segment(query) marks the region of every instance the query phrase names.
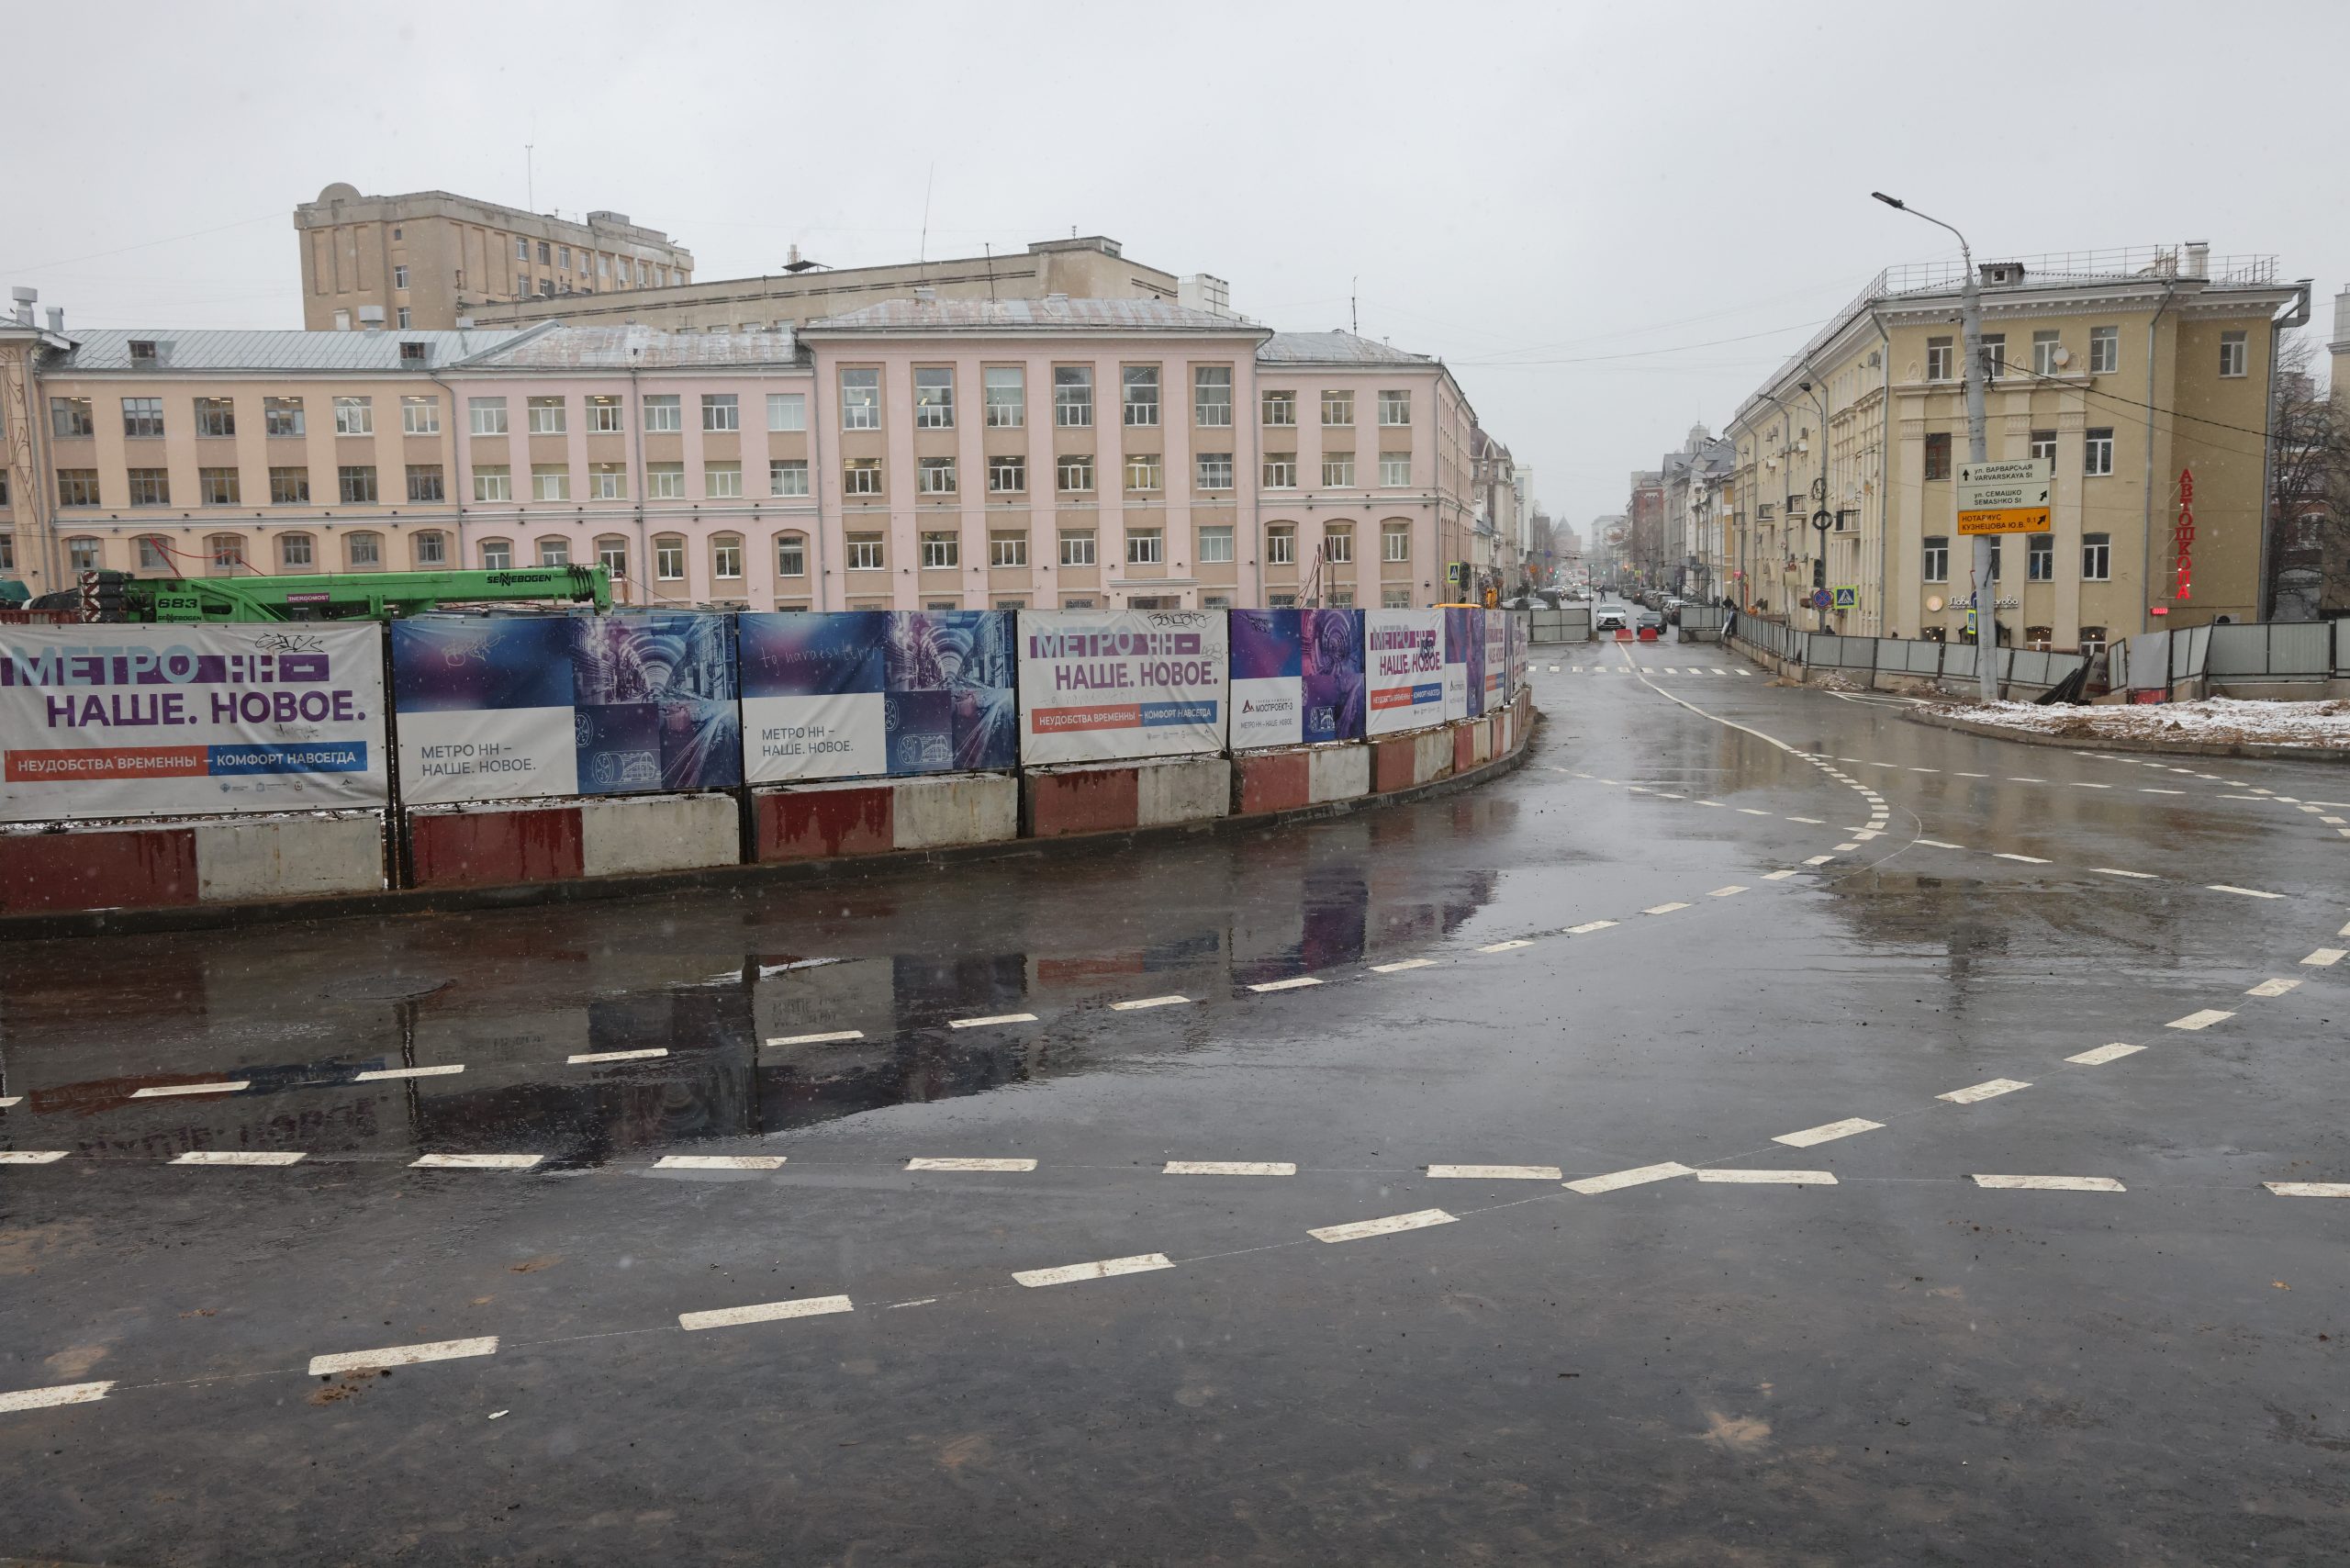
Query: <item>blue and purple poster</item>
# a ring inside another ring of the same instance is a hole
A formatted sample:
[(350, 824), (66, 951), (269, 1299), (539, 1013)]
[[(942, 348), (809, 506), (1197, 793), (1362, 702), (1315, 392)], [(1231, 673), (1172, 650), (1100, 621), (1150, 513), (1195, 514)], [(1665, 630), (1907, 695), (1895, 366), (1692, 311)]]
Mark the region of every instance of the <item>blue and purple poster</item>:
[(1018, 761), (1019, 726), (1011, 614), (998, 611), (953, 610), (748, 614), (740, 617), (744, 770), (753, 782), (1006, 769)]
[(1236, 750), (1359, 739), (1364, 734), (1367, 698), (1360, 615), (1348, 609), (1281, 609), (1230, 611), (1232, 677), (1230, 745)]
[(1450, 721), (1477, 716), (1483, 700), (1483, 611), (1472, 606), (1443, 609), (1443, 719)]
[(393, 622), (391, 633), (403, 799), (414, 803), (719, 789), (741, 783), (739, 726), (729, 616), (690, 611), (602, 616), (431, 617)]

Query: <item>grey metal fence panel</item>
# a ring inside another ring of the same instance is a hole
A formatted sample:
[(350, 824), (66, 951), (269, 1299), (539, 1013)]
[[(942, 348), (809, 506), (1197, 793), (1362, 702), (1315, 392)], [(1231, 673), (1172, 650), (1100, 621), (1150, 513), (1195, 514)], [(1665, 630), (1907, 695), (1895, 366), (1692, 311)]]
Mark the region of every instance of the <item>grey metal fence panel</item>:
[(2331, 670), (2331, 627), (2320, 622), (2272, 623), (2268, 625), (2268, 674), (2283, 678), (2323, 678)]
[(2350, 677), (2350, 617), (2333, 622), (2333, 673), (2338, 677)]
[(1810, 633), (1805, 662), (1815, 667), (1830, 667), (1842, 669), (1873, 670), (1875, 666), (1875, 640), (1829, 633)]
[(2049, 673), (2051, 655), (2047, 651), (2026, 649), (2009, 649), (2007, 678), (2010, 682), (2034, 686), (2053, 685)]
[(2125, 637), (2109, 645), (2106, 651), (2108, 655), (2108, 680), (2109, 690), (2127, 691), (2129, 688), (2129, 639)]
[[(2209, 675), (2219, 678), (2260, 676), (2268, 672), (2268, 627), (2254, 624), (2194, 629), (2210, 633)], [(2173, 675), (2180, 674), (2175, 637)]]
[(1976, 645), (1970, 644), (1951, 644), (1944, 646), (1942, 664), (1942, 674), (1947, 679), (1953, 678), (1973, 680), (1977, 676)]
[[(2211, 628), (2207, 625), (2188, 629), (2183, 640), (2187, 648), (2185, 668), (2177, 673), (2184, 677), (2198, 677), (2208, 673)], [(2174, 633), (2173, 640), (2176, 644), (2183, 639)]]

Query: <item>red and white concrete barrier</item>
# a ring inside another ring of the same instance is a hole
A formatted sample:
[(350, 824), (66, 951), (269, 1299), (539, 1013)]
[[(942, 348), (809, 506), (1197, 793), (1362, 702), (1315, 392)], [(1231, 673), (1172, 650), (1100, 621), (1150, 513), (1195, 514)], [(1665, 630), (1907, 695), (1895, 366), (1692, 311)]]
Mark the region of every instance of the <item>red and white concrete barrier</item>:
[(376, 891), (385, 887), (382, 814), (366, 812), (330, 816), (300, 815), (158, 823), (133, 827), (81, 826), (62, 832), (0, 834), (0, 913), (29, 913), (109, 909), (145, 909)]
[(812, 783), (762, 790), (754, 797), (755, 857), (762, 863), (871, 855), (1005, 841), (1018, 837), (1020, 782), (1012, 775), (979, 774), (908, 778)]
[(1023, 836), (1042, 838), (1212, 820), (1231, 813), (1233, 761), (1222, 756), (1079, 765), (1036, 769), (1023, 775)]
[(1285, 811), (1358, 798), (1370, 792), (1371, 749), (1360, 744), (1338, 744), (1236, 754), (1232, 761), (1233, 814), (1242, 815)]
[(605, 798), (529, 804), (416, 808), (408, 814), (414, 885), (420, 887), (485, 886), (674, 871), (736, 864), (741, 858), (736, 803), (732, 796), (711, 794)]

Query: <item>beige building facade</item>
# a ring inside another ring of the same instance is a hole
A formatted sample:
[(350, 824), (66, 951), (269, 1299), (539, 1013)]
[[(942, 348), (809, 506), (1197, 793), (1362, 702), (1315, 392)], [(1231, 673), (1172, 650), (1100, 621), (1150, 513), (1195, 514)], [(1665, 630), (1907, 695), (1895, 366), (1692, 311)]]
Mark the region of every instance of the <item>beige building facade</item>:
[[(1987, 458), (2051, 457), (2055, 472), (2049, 532), (2004, 536), (1998, 549), (1997, 602), (2001, 633), (2017, 646), (2091, 649), (2146, 629), (2258, 619), (2265, 544), (2265, 431), (2277, 331), (2307, 318), (2308, 286), (2277, 282), (2272, 257), (2210, 258), (2202, 245), (1983, 263)], [(1888, 272), (1741, 406), (1729, 431), (1738, 454), (1717, 575), (1750, 611), (1846, 633), (1959, 640), (1966, 630), (1972, 542), (1955, 532), (1955, 471), (1967, 456), (1957, 271), (1946, 266)], [(1810, 607), (1816, 558), (1830, 595), (1852, 602), (1822, 611)]]
[(677, 288), (691, 284), (694, 256), (660, 231), (633, 225), (625, 214), (599, 210), (576, 222), (440, 191), (370, 196), (340, 181), (297, 207), (293, 220), (299, 239), (305, 329), (449, 330), (516, 300), (535, 299), (554, 308), (619, 290)]

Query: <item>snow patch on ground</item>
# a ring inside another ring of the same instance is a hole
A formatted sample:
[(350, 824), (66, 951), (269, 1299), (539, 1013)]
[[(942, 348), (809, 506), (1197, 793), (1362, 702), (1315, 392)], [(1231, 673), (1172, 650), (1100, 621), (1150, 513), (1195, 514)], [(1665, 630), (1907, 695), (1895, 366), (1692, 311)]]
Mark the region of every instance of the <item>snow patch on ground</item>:
[(2350, 751), (2350, 700), (2302, 702), (2266, 701), (2212, 698), (2194, 701), (2137, 706), (2047, 706), (2009, 701), (1986, 705), (1932, 704), (1927, 712), (2048, 735), (2080, 739), (2125, 738), (2138, 741), (2302, 745), (2316, 749)]

